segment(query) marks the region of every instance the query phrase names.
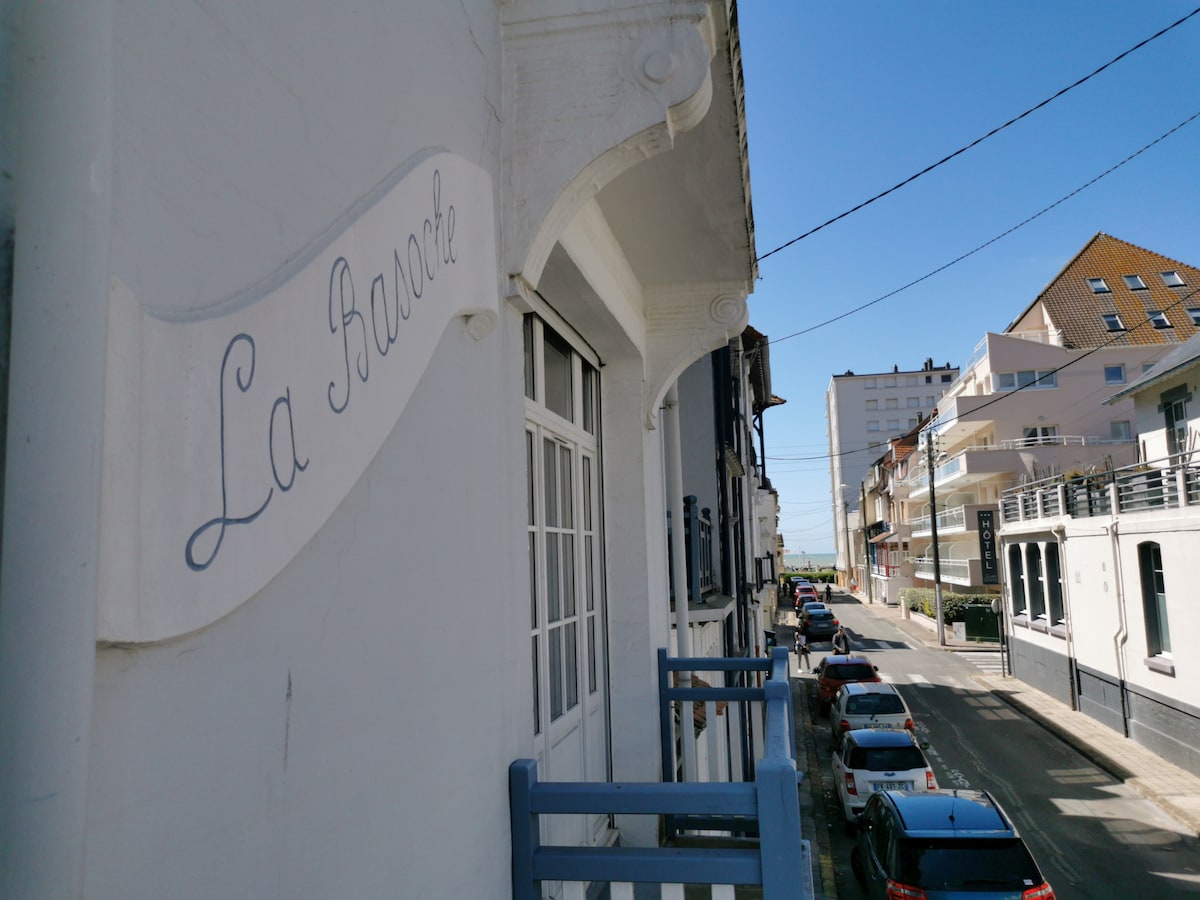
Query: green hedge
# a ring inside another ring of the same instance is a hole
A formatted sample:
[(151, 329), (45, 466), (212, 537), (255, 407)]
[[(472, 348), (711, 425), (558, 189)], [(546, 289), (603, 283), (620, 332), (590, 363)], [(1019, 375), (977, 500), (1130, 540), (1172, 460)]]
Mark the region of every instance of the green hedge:
[(788, 578), (793, 579), (803, 579), (813, 583), (837, 583), (837, 574), (836, 570), (816, 570), (812, 571), (803, 571), (791, 573), (779, 579), (780, 588)]
[[(992, 602), (999, 595), (993, 594), (960, 594), (943, 590), (942, 606), (943, 610), (943, 623), (948, 624), (965, 621), (965, 609), (970, 606), (986, 606), (990, 608)], [(920, 613), (932, 619), (936, 619), (936, 597), (933, 589), (909, 587), (899, 590), (899, 602), (903, 607)]]

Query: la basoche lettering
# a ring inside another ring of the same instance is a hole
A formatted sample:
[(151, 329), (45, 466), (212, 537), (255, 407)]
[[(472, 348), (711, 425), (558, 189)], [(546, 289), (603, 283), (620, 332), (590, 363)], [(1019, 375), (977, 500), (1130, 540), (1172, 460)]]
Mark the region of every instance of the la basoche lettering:
[[(401, 337), (401, 322), (411, 318), (413, 307), (442, 271), (459, 261), (455, 240), (456, 210), (450, 203), (443, 212), (441, 172), (436, 168), (432, 175), (432, 212), (392, 250), (392, 259), (372, 279), (367, 310), (360, 310), (349, 259), (340, 254), (331, 262), (326, 305), (330, 337), (339, 343), (340, 372), (329, 380), (325, 406), (336, 416), (345, 412), (351, 403), (353, 382), (365, 385), (371, 379), (373, 358), (380, 366)], [(253, 391), (258, 353), (254, 336), (242, 331), (228, 341), (218, 371), (219, 470), (219, 513), (195, 528), (184, 545), (184, 557), (190, 571), (203, 572), (216, 561), (230, 528), (257, 522), (279, 493), (288, 493), (309, 469), (310, 459), (300, 460), (291, 385), (287, 386), (271, 403), (264, 449), (272, 477), (255, 496), (231, 496), (227, 431), (235, 426), (229, 414), (227, 386), (245, 395)], [(389, 268), (392, 276), (390, 296), (384, 271)]]

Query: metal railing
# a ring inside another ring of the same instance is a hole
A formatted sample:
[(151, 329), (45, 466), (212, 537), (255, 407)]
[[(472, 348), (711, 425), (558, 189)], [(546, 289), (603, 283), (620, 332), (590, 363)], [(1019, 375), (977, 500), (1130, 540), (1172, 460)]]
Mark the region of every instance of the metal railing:
[[(635, 783), (629, 782), (543, 782), (538, 779), (536, 760), (520, 759), (509, 767), (513, 900), (539, 900), (543, 882), (562, 882), (562, 897), (582, 900), (593, 883), (606, 884), (611, 900), (632, 900), (634, 883), (659, 884), (662, 898), (684, 898), (684, 885), (709, 885), (712, 900), (733, 900), (736, 885), (761, 886), (763, 900), (809, 900), (814, 897), (810, 847), (801, 837), (794, 743), (794, 725), (786, 648), (775, 647), (770, 658), (710, 658), (670, 659), (664, 668), (665, 651), (660, 651), (660, 705), (669, 710), (675, 701), (751, 701), (761, 703), (764, 720), (764, 755), (756, 762), (754, 782)], [(663, 816), (693, 824), (705, 833), (709, 845), (652, 847), (542, 845), (542, 816), (582, 814)], [(663, 687), (662, 674), (677, 670), (767, 672), (768, 678), (761, 688), (675, 688)], [(727, 835), (718, 847), (711, 841), (715, 831)]]
[[(943, 578), (962, 580), (970, 578), (970, 559), (949, 559), (945, 557), (940, 557), (938, 566), (940, 574)], [(915, 567), (914, 575), (925, 579), (932, 577), (934, 572), (934, 563), (932, 557), (918, 557), (911, 560)]]
[[(966, 519), (965, 512), (965, 505), (941, 511), (937, 514), (937, 525), (939, 529), (965, 528)], [(916, 535), (923, 532), (932, 532), (932, 516), (924, 516), (909, 521), (911, 534)]]
[(1064, 515), (1081, 518), (1160, 509), (1173, 509), (1200, 504), (1200, 467), (1193, 463), (1191, 452), (1147, 463), (1136, 464), (1109, 471), (1064, 478), (1047, 479), (1008, 489), (1001, 495), (1000, 506), (1002, 522), (1012, 522)]

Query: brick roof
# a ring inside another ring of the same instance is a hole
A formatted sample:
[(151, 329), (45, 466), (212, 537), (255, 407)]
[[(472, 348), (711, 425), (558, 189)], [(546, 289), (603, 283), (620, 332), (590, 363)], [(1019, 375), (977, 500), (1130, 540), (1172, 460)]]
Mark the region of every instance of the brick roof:
[[(1200, 307), (1200, 269), (1099, 232), (1084, 247), (1014, 321), (1005, 332), (1036, 330), (1042, 326), (1038, 311), (1043, 313), (1051, 328), (1062, 332), (1064, 346), (1077, 349), (1092, 349), (1103, 345), (1124, 346), (1180, 343), (1200, 332), (1185, 310)], [(1172, 327), (1159, 329), (1145, 322), (1151, 309), (1163, 312)], [(1123, 332), (1110, 331), (1100, 316), (1116, 312), (1127, 330)], [(1182, 286), (1168, 287), (1161, 276), (1162, 272), (1177, 272), (1184, 282)], [(1124, 280), (1125, 275), (1139, 275), (1146, 288), (1130, 289)], [(1103, 278), (1109, 291), (1095, 294), (1088, 279)]]

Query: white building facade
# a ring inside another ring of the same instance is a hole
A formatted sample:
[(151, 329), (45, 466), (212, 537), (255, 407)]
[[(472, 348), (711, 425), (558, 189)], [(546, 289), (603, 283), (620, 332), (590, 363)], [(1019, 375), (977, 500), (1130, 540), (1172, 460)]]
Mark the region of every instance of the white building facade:
[[(546, 780), (659, 779), (655, 651), (672, 646), (666, 522), (681, 464), (667, 401), (684, 369), (742, 333), (756, 272), (735, 7), (730, 3), (501, 2), (400, 6), (102, 0), (79, 7), (17, 3), (0, 24), (15, 52), (3, 99), (18, 126), (3, 168), (14, 173), (12, 194), (0, 195), (14, 239), (0, 630), (0, 895), (59, 897), (378, 896), (504, 898), (510, 896), (507, 764), (532, 756)], [(596, 816), (559, 817), (547, 837), (576, 844), (654, 843), (653, 824)]]

